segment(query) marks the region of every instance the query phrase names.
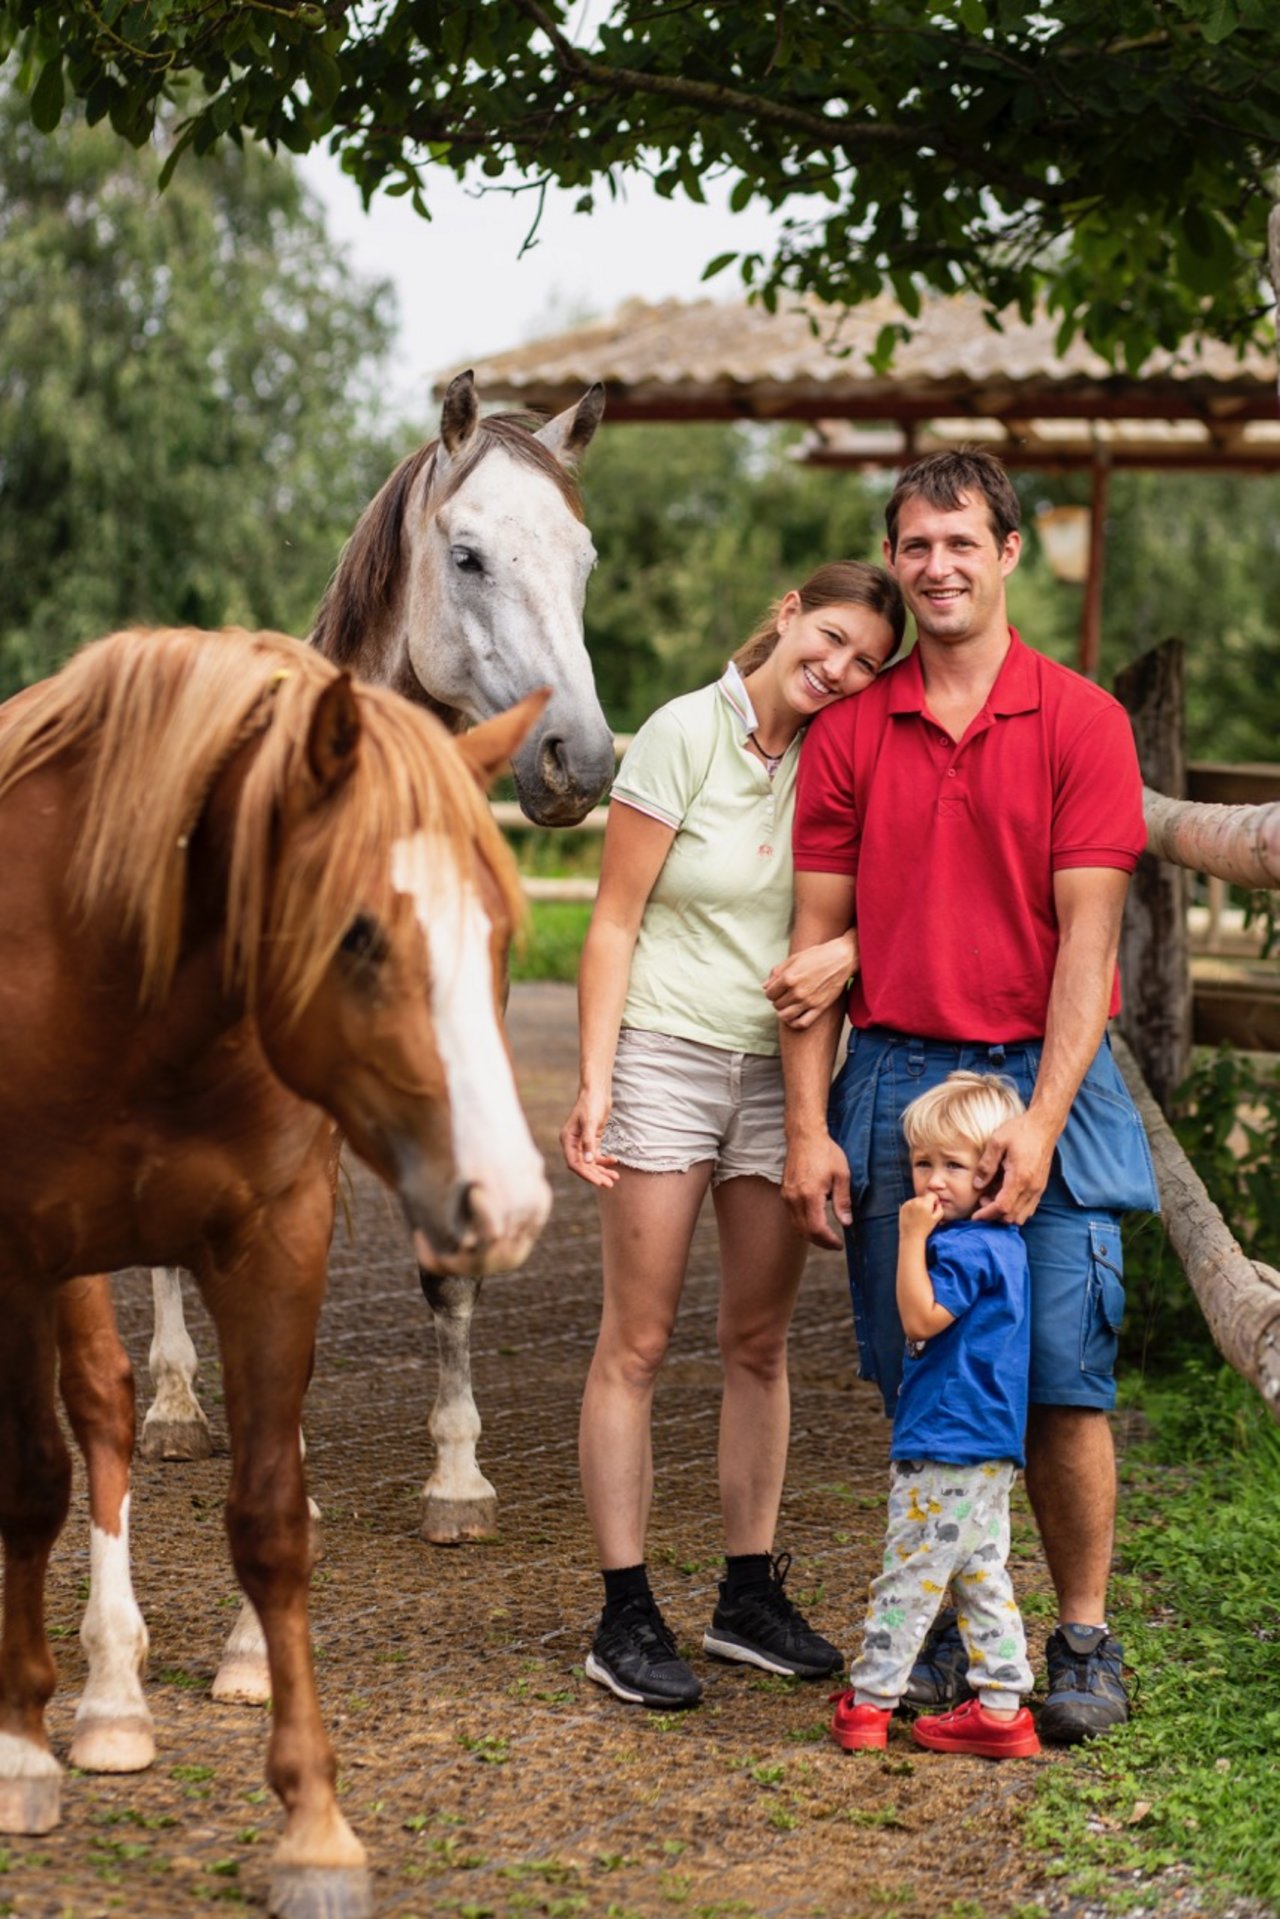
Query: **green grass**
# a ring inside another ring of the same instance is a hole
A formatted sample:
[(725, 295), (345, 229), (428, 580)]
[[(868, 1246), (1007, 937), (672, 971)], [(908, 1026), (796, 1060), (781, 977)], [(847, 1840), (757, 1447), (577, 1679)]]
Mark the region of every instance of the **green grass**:
[(1140, 1388), (1140, 1403), (1154, 1434), (1149, 1445), (1126, 1459), (1121, 1493), (1114, 1625), (1138, 1679), (1135, 1716), (1128, 1727), (1080, 1749), (1070, 1762), (1046, 1770), (1027, 1822), (1027, 1836), (1054, 1856), (1073, 1890), (1093, 1889), (1113, 1911), (1143, 1903), (1118, 1875), (1186, 1865), (1210, 1896), (1210, 1908), (1234, 1895), (1280, 1901), (1280, 1835), (1275, 1782), (1280, 1739), (1280, 1432), (1255, 1392), (1215, 1360), (1191, 1359), (1176, 1377)]
[(526, 935), (512, 945), (511, 972), (513, 980), (545, 980), (576, 981), (579, 956), (590, 918), (591, 906), (585, 902), (536, 902), (531, 905)]

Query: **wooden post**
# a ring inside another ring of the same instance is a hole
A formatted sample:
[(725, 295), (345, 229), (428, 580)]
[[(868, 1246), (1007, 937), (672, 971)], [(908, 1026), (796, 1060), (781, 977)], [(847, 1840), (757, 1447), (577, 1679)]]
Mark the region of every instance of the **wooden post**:
[[(1123, 1005), (1119, 1024), (1157, 1101), (1166, 1114), (1170, 1112), (1175, 1091), (1187, 1072), (1191, 1043), (1192, 993), (1186, 929), (1187, 875), (1184, 869), (1143, 853), (1127, 901), (1120, 953)], [(1114, 690), (1131, 717), (1144, 781), (1163, 794), (1183, 796), (1186, 778), (1183, 730), (1183, 650), (1181, 641), (1171, 640), (1140, 657), (1117, 676)]]
[(1101, 639), (1102, 591), (1105, 560), (1106, 520), (1111, 467), (1109, 453), (1102, 451), (1095, 455), (1092, 472), (1088, 566), (1082, 609), (1080, 639), (1080, 672), (1088, 677), (1098, 679)]

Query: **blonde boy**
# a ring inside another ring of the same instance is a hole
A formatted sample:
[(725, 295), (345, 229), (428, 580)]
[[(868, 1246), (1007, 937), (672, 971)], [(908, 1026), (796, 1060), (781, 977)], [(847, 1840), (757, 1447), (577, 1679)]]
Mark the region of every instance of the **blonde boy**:
[(902, 1123), (910, 1153), (914, 1196), (901, 1207), (896, 1298), (908, 1349), (893, 1427), (888, 1529), (883, 1571), (871, 1586), (863, 1646), (834, 1714), (832, 1734), (845, 1750), (885, 1747), (889, 1724), (948, 1582), (954, 1589), (974, 1697), (948, 1713), (916, 1719), (912, 1737), (926, 1748), (998, 1758), (1033, 1755), (1040, 1747), (1030, 1714), (1020, 1700), (1032, 1685), (1023, 1627), (1006, 1568), (1009, 1540), (1009, 1490), (1023, 1456), (1029, 1353), (1028, 1266), (1019, 1228), (971, 1218), (982, 1197), (974, 1173), (987, 1139), (1024, 1106), (1011, 1085), (997, 1076), (957, 1071), (905, 1108)]

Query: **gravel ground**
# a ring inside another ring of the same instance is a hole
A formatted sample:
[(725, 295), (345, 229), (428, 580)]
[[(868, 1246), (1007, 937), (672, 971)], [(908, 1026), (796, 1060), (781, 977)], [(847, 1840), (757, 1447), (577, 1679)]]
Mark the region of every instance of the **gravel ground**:
[[(442, 1914), (614, 1919), (644, 1913), (714, 1919), (892, 1913), (903, 1919), (994, 1919), (1051, 1896), (1041, 1862), (1019, 1851), (1018, 1814), (1045, 1759), (1001, 1764), (920, 1754), (896, 1726), (887, 1757), (842, 1755), (826, 1738), (826, 1689), (696, 1661), (707, 1685), (699, 1711), (666, 1717), (623, 1706), (584, 1679), (581, 1667), (600, 1596), (576, 1481), (575, 1420), (599, 1299), (594, 1199), (560, 1170), (554, 1135), (571, 1102), (576, 1056), (572, 989), (530, 984), (515, 989), (511, 1024), (526, 1104), (556, 1180), (556, 1212), (523, 1273), (491, 1283), (475, 1323), (475, 1384), (483, 1419), (482, 1464), (500, 1493), (500, 1539), (455, 1551), (425, 1546), (416, 1532), (434, 1374), (433, 1335), (394, 1208), (358, 1168), (351, 1175), (352, 1232), (339, 1227), (307, 1421), (310, 1489), (323, 1507), (325, 1555), (314, 1582), (312, 1615), (323, 1709), (338, 1752), (344, 1808), (369, 1850), (383, 1919)], [(221, 1526), (226, 1436), (207, 1463), (137, 1467), (134, 1510), (137, 1591), (151, 1630), (150, 1696), (160, 1756), (145, 1776), (67, 1780), (62, 1828), (44, 1840), (12, 1840), (0, 1854), (0, 1911), (58, 1919), (170, 1919), (220, 1904), (262, 1907), (279, 1815), (261, 1780), (265, 1720), (257, 1710), (213, 1707), (207, 1691), (238, 1600)], [(814, 1255), (793, 1334), (794, 1444), (778, 1544), (795, 1555), (791, 1581), (815, 1624), (849, 1649), (881, 1544), (887, 1432), (873, 1393), (855, 1381), (842, 1260)], [(676, 1344), (660, 1388), (656, 1418), (657, 1491), (650, 1557), (660, 1601), (691, 1648), (714, 1606), (719, 1547), (714, 1465), (717, 1407), (715, 1242), (700, 1233)], [(51, 1574), (50, 1617), (62, 1678), (49, 1718), (56, 1750), (65, 1754), (82, 1666), (76, 1634), (88, 1562), (82, 1487)], [(146, 1404), (149, 1285), (138, 1272), (119, 1281), (118, 1308)], [(1024, 1509), (1015, 1532), (1015, 1579), (1023, 1592), (1045, 1589), (1045, 1574)], [(192, 1304), (206, 1408), (219, 1431), (218, 1372), (208, 1319)]]

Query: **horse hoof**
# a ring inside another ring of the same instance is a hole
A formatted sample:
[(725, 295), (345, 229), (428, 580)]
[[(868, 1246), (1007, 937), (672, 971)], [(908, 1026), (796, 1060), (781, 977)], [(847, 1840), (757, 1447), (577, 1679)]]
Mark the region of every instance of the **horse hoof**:
[(138, 1714), (119, 1718), (89, 1718), (76, 1724), (69, 1757), (72, 1765), (85, 1772), (109, 1774), (138, 1772), (149, 1768), (155, 1760), (155, 1744), (151, 1720)]
[(265, 1657), (231, 1655), (223, 1660), (213, 1682), (211, 1696), (216, 1703), (244, 1705), (264, 1705), (269, 1703), (272, 1695), (268, 1665)]
[(168, 1419), (152, 1420), (149, 1415), (144, 1424), (138, 1447), (144, 1458), (153, 1461), (194, 1461), (209, 1458), (212, 1453), (212, 1438), (207, 1422), (194, 1419), (172, 1420)]
[(54, 1829), (60, 1822), (61, 1771), (57, 1770), (36, 1776), (0, 1779), (0, 1832), (12, 1835), (42, 1835)]
[(496, 1496), (462, 1500), (447, 1499), (428, 1494), (423, 1499), (420, 1532), (424, 1539), (432, 1544), (451, 1545), (491, 1540), (498, 1536)]
[(269, 1886), (268, 1911), (276, 1919), (368, 1919), (373, 1911), (371, 1875), (364, 1867), (284, 1867), (273, 1870)]

